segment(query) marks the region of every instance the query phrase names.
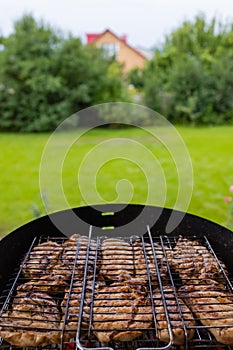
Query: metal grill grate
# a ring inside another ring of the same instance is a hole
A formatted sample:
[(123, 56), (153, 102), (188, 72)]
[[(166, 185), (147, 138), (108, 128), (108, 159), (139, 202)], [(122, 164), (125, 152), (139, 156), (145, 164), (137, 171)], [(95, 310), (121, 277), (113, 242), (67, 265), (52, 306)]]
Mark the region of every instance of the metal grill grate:
[[(88, 237), (77, 237), (72, 240), (42, 236), (39, 240), (34, 239), (27, 253), (7, 285), (1, 297), (0, 328), (20, 338), (23, 333), (27, 339), (32, 333), (54, 339), (53, 344), (47, 344), (45, 339), (43, 345), (32, 347), (38, 349), (58, 349), (62, 350), (83, 349), (138, 349), (142, 350), (169, 349), (233, 349), (231, 345), (224, 345), (216, 340), (216, 331), (224, 333), (230, 326), (233, 333), (233, 290), (231, 279), (224, 265), (218, 258), (219, 254), (213, 250), (207, 238), (186, 237), (183, 241), (178, 237), (170, 237), (166, 236), (152, 237), (149, 227), (144, 237), (117, 238), (118, 246), (114, 239), (107, 244), (106, 237), (94, 235), (91, 226)], [(1, 349), (19, 349), (23, 346), (11, 346), (7, 341), (2, 339), (0, 345)], [(204, 309), (208, 305), (207, 294), (212, 296), (210, 304), (216, 313)], [(220, 310), (227, 306), (227, 310), (221, 319)], [(40, 252), (35, 253), (38, 246), (42, 247)], [(28, 344), (22, 348), (28, 349), (32, 346)], [(109, 336), (109, 342), (102, 341)], [(177, 344), (179, 338), (183, 344)], [(203, 307), (203, 317), (200, 311)], [(210, 319), (215, 322), (210, 325)], [(221, 321), (224, 316), (225, 324)]]

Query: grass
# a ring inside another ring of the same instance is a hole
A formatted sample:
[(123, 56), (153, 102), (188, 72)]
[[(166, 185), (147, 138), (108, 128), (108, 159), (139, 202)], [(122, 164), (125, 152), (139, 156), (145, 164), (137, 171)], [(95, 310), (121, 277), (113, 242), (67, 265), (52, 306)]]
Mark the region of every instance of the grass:
[[(155, 137), (147, 132), (137, 129), (108, 130), (98, 129), (90, 132), (82, 137), (70, 147), (71, 139), (76, 133), (59, 134), (54, 141), (52, 150), (46, 153), (48, 157), (42, 167), (41, 190), (51, 212), (63, 209), (69, 206), (73, 207), (106, 202), (120, 202), (145, 203), (173, 208), (180, 188), (181, 202), (177, 207), (182, 210), (188, 200), (188, 194), (191, 178), (187, 169), (187, 158), (183, 157), (183, 146), (173, 140), (174, 134), (167, 134), (167, 130), (160, 130), (159, 134), (165, 141), (166, 145), (171, 143), (176, 156), (175, 161), (165, 146)], [(224, 202), (223, 197), (229, 194), (229, 186), (233, 184), (233, 159), (232, 155), (233, 145), (233, 127), (205, 127), (201, 128), (177, 127), (178, 131), (184, 140), (192, 161), (194, 178), (193, 194), (187, 211), (222, 224), (226, 225), (229, 211), (228, 204)], [(0, 189), (1, 198), (0, 205), (0, 233), (3, 235), (39, 215), (45, 214), (40, 196), (39, 175), (39, 169), (42, 153), (50, 135), (46, 134), (15, 134), (0, 134), (0, 146), (2, 151), (0, 167), (1, 174)], [(180, 186), (177, 171), (177, 163), (179, 173), (182, 179)], [(66, 151), (64, 163), (60, 161)], [(158, 130), (152, 128), (151, 131), (158, 134)]]

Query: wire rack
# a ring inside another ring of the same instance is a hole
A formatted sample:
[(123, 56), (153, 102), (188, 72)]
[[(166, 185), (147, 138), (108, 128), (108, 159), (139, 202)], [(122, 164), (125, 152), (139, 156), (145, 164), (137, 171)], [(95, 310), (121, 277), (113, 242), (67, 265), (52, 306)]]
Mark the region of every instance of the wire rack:
[(223, 345), (217, 335), (228, 331), (233, 333), (233, 291), (231, 279), (217, 252), (213, 250), (207, 238), (184, 237), (152, 236), (148, 227), (147, 232), (143, 237), (111, 238), (94, 234), (90, 226), (89, 234), (85, 236), (74, 236), (68, 239), (45, 236), (35, 238), (7, 285), (1, 296), (0, 331), (2, 338), (0, 344), (0, 349), (54, 349), (58, 350), (87, 349), (125, 349), (155, 350), (172, 349), (233, 349), (233, 342)]

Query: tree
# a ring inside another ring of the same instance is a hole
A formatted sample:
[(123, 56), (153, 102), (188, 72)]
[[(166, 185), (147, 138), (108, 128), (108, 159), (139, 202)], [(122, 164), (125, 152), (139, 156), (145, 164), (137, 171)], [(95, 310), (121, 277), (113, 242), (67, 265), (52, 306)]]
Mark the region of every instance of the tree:
[(186, 21), (177, 29), (167, 36), (165, 42), (160, 50), (156, 50), (153, 58), (147, 65), (144, 72), (144, 81), (145, 103), (150, 107), (167, 116), (170, 120), (178, 122), (205, 123), (218, 124), (227, 121), (233, 121), (232, 104), (232, 83), (233, 75), (232, 63), (233, 51), (232, 47), (233, 41), (233, 26), (229, 24), (223, 24), (215, 18), (208, 23), (203, 15), (198, 15), (193, 22)]
[(128, 72), (127, 79), (130, 85), (131, 83), (137, 90), (141, 91), (143, 89), (144, 83), (143, 74), (143, 70), (139, 68), (135, 67), (137, 68), (133, 68), (132, 70)]
[(1, 112), (0, 126), (1, 130), (28, 131), (34, 130), (36, 131), (49, 129), (54, 126), (56, 120), (61, 120), (60, 103), (62, 99), (59, 90), (62, 85), (60, 79), (52, 74), (52, 64), (54, 52), (57, 46), (61, 44), (61, 39), (49, 26), (45, 26), (42, 22), (37, 24), (31, 15), (26, 15), (19, 21), (15, 23), (14, 29), (14, 33), (2, 41), (4, 49), (1, 53), (0, 57), (1, 67), (0, 73), (1, 89), (1, 96), (0, 100)]
[(119, 100), (124, 100), (128, 98), (126, 89), (121, 78), (121, 69), (115, 62), (102, 58), (100, 50), (96, 48), (83, 46), (79, 38), (70, 37), (64, 38), (61, 33), (54, 30), (42, 22), (37, 23), (31, 15), (27, 15), (14, 24), (14, 32), (8, 37), (2, 39), (3, 49), (0, 53), (0, 105), (1, 111), (0, 130), (27, 131), (45, 131), (52, 130), (67, 117), (81, 109), (97, 103)]
[(220, 124), (224, 122), (228, 122), (233, 121), (233, 50), (231, 49), (224, 53), (214, 61), (211, 67), (211, 75), (213, 83), (212, 84), (214, 93), (212, 97), (212, 101), (213, 109), (218, 116), (217, 123)]

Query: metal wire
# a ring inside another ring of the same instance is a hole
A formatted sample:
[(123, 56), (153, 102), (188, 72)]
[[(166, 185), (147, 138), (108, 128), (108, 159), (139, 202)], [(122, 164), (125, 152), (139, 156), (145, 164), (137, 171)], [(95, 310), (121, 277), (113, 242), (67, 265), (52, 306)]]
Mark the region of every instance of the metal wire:
[[(84, 251), (86, 255), (83, 265), (83, 278), (80, 299), (76, 338), (69, 341), (64, 340), (67, 330), (69, 306), (72, 295), (75, 278), (75, 269), (78, 263), (79, 256), (84, 254), (81, 247), (82, 243), (78, 238), (69, 285), (69, 289), (65, 311), (62, 316), (63, 322), (59, 329), (61, 331), (61, 343), (43, 347), (43, 350), (73, 350), (77, 349), (82, 350), (91, 349), (100, 350), (119, 350), (136, 349), (140, 350), (185, 349), (226, 349), (233, 350), (232, 346), (224, 345), (217, 343), (213, 335), (208, 330), (213, 327), (202, 325), (198, 319), (194, 328), (195, 334), (192, 340), (188, 341), (188, 331), (191, 329), (186, 324), (176, 288), (183, 284), (177, 273), (170, 264), (167, 252), (172, 252), (180, 237), (173, 237), (163, 236), (153, 237), (148, 226), (147, 231), (147, 235), (140, 238), (140, 242), (145, 262), (146, 270), (147, 292), (150, 300), (153, 318), (153, 324), (145, 330), (140, 328), (130, 329), (134, 331), (139, 330), (143, 331), (142, 337), (129, 342), (120, 342), (108, 344), (101, 344), (95, 336), (93, 324), (94, 318), (94, 302), (96, 293), (95, 287), (99, 272), (99, 264), (101, 261), (101, 245), (105, 237), (96, 235), (94, 239), (91, 226)], [(166, 284), (163, 280), (160, 269), (160, 260), (154, 246), (155, 243), (159, 244), (164, 257), (168, 275), (169, 284), (174, 291), (174, 299), (178, 309), (179, 318), (181, 323), (185, 338), (185, 342), (182, 347), (173, 345), (173, 333), (171, 315), (169, 311), (169, 306), (165, 290)], [(160, 341), (158, 335), (157, 315), (155, 309), (153, 294), (153, 284), (151, 268), (151, 263), (148, 256), (148, 246), (152, 253), (154, 268), (156, 272), (157, 281), (161, 296), (162, 306), (164, 310), (168, 333), (169, 333), (169, 341), (165, 344)], [(9, 309), (10, 311), (13, 300), (17, 304), (16, 294), (18, 286), (28, 281), (21, 273), (30, 256), (31, 251), (36, 245), (36, 238), (30, 246), (28, 251), (20, 266), (16, 271), (14, 276), (10, 278), (7, 288), (3, 293), (4, 299), (0, 313), (0, 316)], [(203, 236), (203, 239), (197, 238), (198, 242), (206, 248), (214, 258), (221, 271), (221, 276), (223, 277), (228, 290), (233, 291), (231, 280), (226, 273), (222, 264), (207, 238)], [(86, 298), (90, 299), (90, 307), (88, 325), (87, 329), (83, 329), (84, 309)], [(53, 295), (61, 314), (60, 305), (64, 297), (64, 291)], [(61, 244), (66, 240), (60, 238), (54, 239), (44, 236), (39, 239), (39, 243), (51, 240)], [(13, 350), (18, 348), (10, 345), (3, 340), (0, 344), (1, 349)], [(122, 237), (118, 237), (127, 243), (131, 246), (138, 237), (134, 236), (129, 239)], [(130, 259), (119, 257), (119, 264), (129, 266)], [(87, 295), (87, 290), (88, 280), (91, 276), (91, 294)], [(109, 266), (110, 270), (117, 273), (117, 267)], [(114, 329), (115, 332), (120, 331), (128, 331), (128, 329)], [(48, 330), (54, 332), (59, 330), (55, 327)], [(107, 286), (115, 281), (106, 280)], [(212, 328), (225, 328), (220, 325)], [(41, 346), (32, 349), (42, 350)], [(109, 331), (108, 327), (100, 331)], [(49, 286), (48, 280), (44, 286)], [(40, 278), (39, 273), (35, 282)], [(46, 330), (46, 328), (41, 328), (40, 331)], [(196, 240), (194, 236), (189, 239)], [(114, 258), (117, 259), (116, 250)], [(33, 328), (25, 327), (26, 330)], [(107, 269), (108, 264), (105, 261)]]
[(65, 312), (64, 317), (64, 321), (62, 325), (62, 331), (61, 329), (62, 334), (61, 339), (61, 349), (63, 348), (64, 342), (64, 334), (66, 326), (67, 319), (71, 297), (73, 286), (75, 273), (75, 269), (77, 262), (78, 256), (80, 249), (80, 239), (77, 240), (77, 241), (75, 257), (73, 265), (72, 273), (71, 277), (70, 286), (68, 294), (68, 299), (67, 297)]
[(150, 228), (148, 225), (147, 227), (149, 238), (150, 241), (153, 254), (155, 266), (156, 266), (157, 278), (158, 278), (159, 286), (162, 298), (163, 305), (166, 317), (168, 331), (169, 333), (169, 341), (166, 347), (163, 348), (165, 349), (169, 349), (171, 346), (173, 342), (173, 334), (170, 319), (169, 313), (168, 311), (166, 299), (164, 294), (163, 285), (157, 258), (153, 240), (150, 230)]
[(2, 315), (3, 311), (5, 311), (8, 309), (10, 301), (12, 297), (15, 290), (16, 285), (21, 275), (23, 267), (24, 267), (27, 261), (32, 249), (35, 243), (36, 239), (35, 237), (31, 244), (27, 253), (15, 277), (11, 286), (9, 292), (5, 301), (0, 312), (0, 318)]
[(164, 257), (165, 257), (168, 270), (169, 278), (174, 291), (174, 296), (176, 301), (176, 305), (178, 306), (179, 317), (182, 323), (182, 328), (184, 332), (185, 338), (185, 349), (188, 349), (188, 334), (186, 325), (184, 320), (182, 311), (178, 297), (175, 285), (171, 271), (170, 265), (169, 264), (166, 250), (165, 245), (166, 244), (162, 236), (160, 236), (160, 240), (161, 246), (163, 250)]

